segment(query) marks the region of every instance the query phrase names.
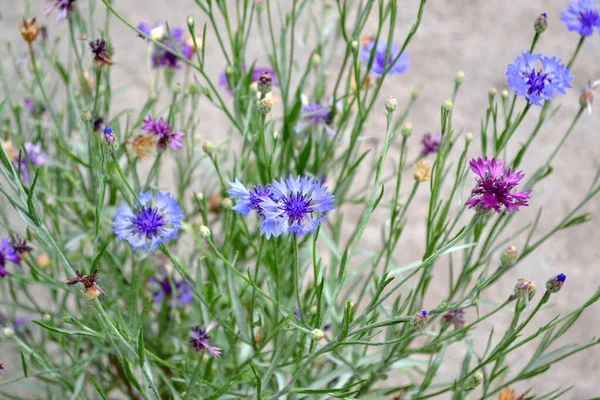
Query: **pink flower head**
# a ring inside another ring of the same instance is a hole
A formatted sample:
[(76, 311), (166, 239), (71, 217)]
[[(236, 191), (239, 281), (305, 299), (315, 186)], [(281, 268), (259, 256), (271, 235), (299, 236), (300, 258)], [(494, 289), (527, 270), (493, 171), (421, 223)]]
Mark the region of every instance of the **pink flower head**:
[(492, 209), (499, 213), (503, 213), (502, 206), (506, 207), (506, 211), (510, 212), (514, 210), (518, 210), (520, 206), (528, 206), (528, 201), (531, 191), (511, 192), (511, 190), (517, 186), (524, 176), (523, 171), (516, 171), (506, 168), (506, 164), (499, 160), (494, 159), (490, 160), (486, 158), (477, 158), (470, 161), (471, 170), (479, 177), (476, 177), (477, 186), (472, 190), (471, 197), (466, 203), (470, 208), (477, 207), (486, 211)]
[(150, 115), (143, 122), (142, 129), (149, 133), (151, 133), (158, 137), (158, 141), (157, 146), (164, 151), (169, 144), (175, 152), (184, 147), (183, 138), (185, 137), (185, 133), (179, 131), (173, 132), (170, 124), (161, 117), (159, 120), (154, 120)]

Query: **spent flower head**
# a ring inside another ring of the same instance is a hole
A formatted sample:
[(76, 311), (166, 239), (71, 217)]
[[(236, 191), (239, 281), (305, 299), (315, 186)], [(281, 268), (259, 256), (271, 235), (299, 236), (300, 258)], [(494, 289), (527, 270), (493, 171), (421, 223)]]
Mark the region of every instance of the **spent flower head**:
[(526, 98), (530, 104), (542, 107), (542, 100), (552, 100), (558, 93), (565, 94), (567, 88), (571, 87), (569, 82), (575, 78), (570, 73), (570, 69), (561, 63), (561, 60), (554, 57), (551, 58), (541, 54), (532, 54), (528, 51), (524, 51), (522, 55), (517, 57), (514, 63), (508, 65), (507, 73), (508, 83), (509, 87), (513, 88), (515, 94)]
[(21, 259), (25, 259), (28, 255), (30, 253), (34, 250), (33, 249), (27, 242), (27, 240), (18, 236), (16, 236), (11, 239), (11, 246), (15, 251), (19, 257)]
[(24, 40), (30, 43), (34, 41), (37, 37), (40, 31), (40, 25), (36, 22), (36, 18), (33, 18), (29, 20), (23, 19), (19, 26), (21, 34)]
[(212, 346), (210, 337), (208, 334), (212, 329), (215, 325), (212, 323), (210, 323), (206, 330), (201, 328), (198, 326), (191, 328), (192, 334), (188, 342), (188, 345), (190, 349), (196, 352), (208, 351), (213, 357), (218, 358), (222, 355), (222, 350), (216, 347)]
[(561, 19), (565, 24), (569, 31), (575, 31), (585, 37), (593, 35), (594, 31), (594, 28), (600, 32), (600, 22), (599, 7), (595, 0), (572, 0), (569, 5), (561, 14)]
[(528, 206), (527, 202), (530, 196), (531, 190), (519, 192), (511, 192), (517, 186), (524, 176), (523, 171), (516, 171), (506, 168), (506, 163), (495, 159), (489, 160), (485, 158), (472, 159), (470, 162), (471, 170), (477, 175), (476, 179), (477, 185), (471, 192), (471, 199), (465, 203), (471, 208), (476, 207), (482, 211), (494, 210), (500, 214), (504, 212), (503, 207), (509, 212), (518, 210), (522, 206)]
[(98, 268), (96, 268), (92, 274), (86, 275), (82, 275), (80, 271), (76, 269), (76, 276), (68, 278), (67, 283), (70, 286), (78, 283), (82, 283), (84, 287), (84, 296), (88, 299), (94, 299), (102, 295), (106, 296), (105, 292), (98, 284)]
[(90, 40), (89, 45), (91, 50), (94, 55), (93, 61), (96, 67), (101, 67), (105, 65), (113, 65), (114, 63), (109, 55), (107, 50), (107, 46), (105, 40), (101, 39), (94, 40)]
[(163, 193), (159, 191), (155, 197), (151, 191), (140, 192), (139, 199), (133, 209), (125, 203), (118, 208), (113, 225), (113, 232), (118, 235), (119, 240), (126, 240), (134, 250), (143, 249), (152, 252), (158, 245), (178, 237), (178, 232), (182, 226), (183, 213), (170, 193)]

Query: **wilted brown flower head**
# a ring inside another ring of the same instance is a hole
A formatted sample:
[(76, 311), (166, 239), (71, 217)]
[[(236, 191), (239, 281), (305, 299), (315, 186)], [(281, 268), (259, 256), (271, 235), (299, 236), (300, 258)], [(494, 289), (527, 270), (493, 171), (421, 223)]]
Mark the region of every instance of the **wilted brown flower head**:
[(29, 253), (33, 252), (33, 247), (29, 246), (26, 240), (18, 236), (16, 236), (12, 238), (11, 245), (13, 248), (17, 253), (21, 259), (25, 259)]
[(219, 213), (222, 209), (222, 204), (223, 196), (217, 193), (212, 195), (207, 199), (208, 208), (210, 212), (215, 213)]
[(23, 19), (19, 25), (21, 34), (25, 41), (30, 43), (34, 41), (37, 37), (40, 31), (40, 27), (34, 17), (30, 21)]
[(147, 134), (141, 134), (134, 139), (132, 143), (132, 147), (135, 155), (141, 159), (144, 159), (151, 155), (151, 153), (154, 149), (154, 136)]
[(113, 65), (114, 63), (109, 55), (108, 55), (106, 43), (103, 39), (97, 39), (89, 42), (90, 48), (94, 56), (94, 62), (97, 67), (101, 67), (105, 65)]
[(67, 284), (70, 286), (78, 283), (82, 283), (84, 287), (84, 296), (89, 299), (94, 299), (102, 295), (106, 296), (106, 294), (102, 288), (97, 284), (98, 276), (98, 269), (96, 268), (92, 274), (82, 276), (79, 270), (76, 271), (77, 276), (68, 278)]

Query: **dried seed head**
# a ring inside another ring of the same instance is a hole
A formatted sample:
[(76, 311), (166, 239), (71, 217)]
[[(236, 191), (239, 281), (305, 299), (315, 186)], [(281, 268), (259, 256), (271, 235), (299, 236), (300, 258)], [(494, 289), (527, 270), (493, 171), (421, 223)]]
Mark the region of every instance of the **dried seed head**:
[(27, 20), (23, 19), (19, 25), (21, 34), (24, 40), (30, 43), (34, 41), (37, 37), (40, 31), (40, 27), (37, 22), (35, 18), (30, 19), (32, 20)]
[(422, 182), (429, 181), (431, 178), (432, 167), (426, 162), (424, 160), (420, 160), (415, 164), (414, 169), (414, 179), (418, 182)]
[(132, 147), (135, 155), (141, 159), (144, 159), (151, 155), (152, 151), (153, 151), (155, 146), (154, 139), (153, 135), (147, 134), (141, 134), (134, 139), (132, 143)]

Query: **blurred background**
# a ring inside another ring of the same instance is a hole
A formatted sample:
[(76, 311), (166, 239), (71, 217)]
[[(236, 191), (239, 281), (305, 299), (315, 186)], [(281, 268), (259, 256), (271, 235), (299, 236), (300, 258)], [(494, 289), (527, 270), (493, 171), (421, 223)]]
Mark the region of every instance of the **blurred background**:
[[(408, 119), (413, 125), (411, 144), (416, 154), (423, 133), (439, 131), (439, 109), (442, 102), (451, 96), (456, 72), (463, 70), (466, 78), (454, 106), (454, 126), (459, 133), (474, 132), (471, 154), (476, 157), (480, 148), (479, 127), (487, 105), (488, 90), (494, 86), (499, 92), (506, 87), (506, 67), (522, 52), (529, 48), (533, 34), (533, 23), (540, 13), (548, 13), (548, 29), (540, 38), (536, 51), (565, 60), (570, 59), (579, 39), (578, 34), (567, 31), (560, 19), (560, 13), (568, 4), (568, 0), (461, 0), (438, 0), (427, 3), (421, 26), (407, 50), (412, 62), (407, 74), (389, 77), (381, 93), (381, 111), (375, 111), (363, 135), (382, 138), (385, 130), (384, 101), (387, 96), (394, 95), (402, 108), (414, 89), (421, 93)], [(538, 326), (586, 301), (600, 285), (600, 231), (596, 222), (600, 215), (600, 198), (591, 201), (585, 211), (593, 213), (594, 221), (558, 234), (518, 265), (481, 298), (483, 305), (506, 300), (518, 277), (536, 281), (541, 287), (549, 277), (563, 272), (569, 277), (560, 295), (554, 295), (524, 334), (533, 333)], [(583, 198), (600, 163), (600, 107), (582, 117), (575, 130), (553, 163), (554, 173), (538, 185), (531, 198), (531, 206), (521, 211), (513, 226), (519, 228), (534, 219), (539, 207), (544, 208), (537, 234), (548, 232)], [(112, 69), (113, 113), (126, 108), (140, 108), (150, 92), (149, 77), (146, 68), (147, 44), (121, 22), (111, 18), (112, 59), (117, 63)], [(587, 39), (572, 70), (574, 87), (554, 102), (562, 105), (551, 122), (542, 128), (522, 166), (526, 174), (531, 174), (546, 160), (568, 127), (579, 107), (578, 99), (581, 89), (591, 80), (600, 79), (600, 34)], [(578, 400), (600, 396), (600, 348), (596, 347), (563, 361), (538, 378), (514, 386), (518, 394), (532, 388), (531, 393), (543, 393), (558, 387), (577, 386), (564, 397)], [(121, 15), (136, 25), (141, 22), (168, 21), (171, 26), (185, 27), (188, 14), (195, 18), (197, 28), (207, 22), (194, 0), (113, 0), (113, 5)], [(428, 204), (427, 190), (420, 190), (408, 222), (408, 227), (396, 250), (397, 261), (401, 264), (420, 259), (424, 249), (424, 217)], [(26, 57), (26, 46), (19, 35), (18, 22), (27, 13), (23, 0), (0, 0), (1, 51), (4, 56), (7, 43), (11, 43), (13, 54)], [(217, 144), (230, 127), (225, 117), (207, 101), (196, 112), (202, 130), (188, 133)], [(596, 304), (587, 310), (562, 344), (586, 342), (600, 331), (600, 305)], [(47, 26), (51, 41), (60, 36), (65, 50), (69, 33), (67, 23), (55, 24), (56, 13), (46, 16), (41, 12), (53, 2), (34, 0), (30, 2), (31, 15)], [(226, 66), (212, 32), (209, 28), (204, 44), (208, 61), (205, 70), (216, 82)], [(513, 317), (509, 312), (500, 312), (479, 327), (473, 338), (475, 347), (481, 350), (492, 326), (501, 333)], [(399, 10), (396, 39), (401, 43), (415, 20), (418, 0), (404, 0)], [(368, 249), (380, 246), (379, 233), (388, 213), (376, 213), (367, 229), (360, 247)], [(535, 109), (527, 116), (514, 138), (508, 152), (511, 159), (535, 124), (539, 109)], [(267, 54), (257, 32), (250, 38), (247, 61), (267, 65)], [(440, 379), (452, 379), (462, 360), (464, 349), (458, 348), (447, 356)], [(445, 296), (447, 288), (447, 271), (440, 267), (434, 276), (432, 306)], [(533, 352), (536, 346), (534, 342), (509, 360), (517, 369)], [(19, 366), (18, 355), (12, 360), (6, 359), (8, 344), (0, 343), (1, 363)], [(346, 223), (353, 230), (362, 208), (346, 212)], [(2, 68), (9, 80), (14, 74), (12, 60), (2, 56)], [(309, 15), (318, 15), (325, 0), (315, 0)], [(96, 20), (104, 21), (104, 13), (101, 1), (96, 1)], [(20, 366), (14, 371), (3, 371), (2, 380), (21, 375)], [(332, 53), (331, 76), (335, 74), (335, 61), (343, 56), (341, 47), (338, 53)], [(304, 48), (311, 50), (310, 35), (305, 43), (299, 38), (299, 54)], [(334, 30), (337, 11), (332, 7), (328, 21)], [(365, 33), (375, 33), (377, 20), (366, 27)], [(513, 244), (519, 248), (526, 239), (517, 236)], [(397, 159), (399, 146), (391, 150), (390, 159)], [(175, 81), (183, 79), (184, 70), (176, 72)], [(78, 5), (87, 10), (88, 1), (78, 0)], [(391, 161), (385, 177), (394, 172)], [(474, 319), (474, 312), (468, 312), (465, 320)], [(166, 101), (166, 93), (159, 93), (160, 101)], [(68, 63), (66, 50), (62, 62)], [(203, 180), (196, 183), (202, 191)], [(12, 96), (20, 96), (18, 87)], [(165, 166), (164, 171), (168, 178), (169, 168)], [(299, 27), (303, 32), (312, 27)], [(403, 376), (389, 376), (401, 380)]]

